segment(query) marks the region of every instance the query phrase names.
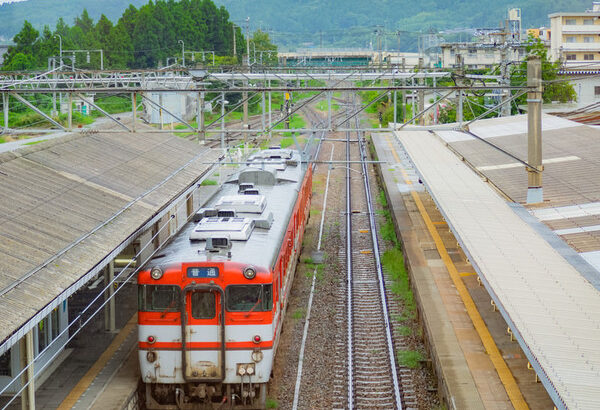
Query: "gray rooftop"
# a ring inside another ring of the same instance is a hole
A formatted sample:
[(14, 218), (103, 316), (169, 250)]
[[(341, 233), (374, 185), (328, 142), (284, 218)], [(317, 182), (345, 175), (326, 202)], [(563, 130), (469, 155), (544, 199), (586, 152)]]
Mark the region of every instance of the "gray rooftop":
[[(270, 214), (272, 218), (272, 225), (268, 228), (255, 227), (248, 238), (244, 240), (233, 240), (233, 231), (236, 225), (229, 222), (229, 227), (219, 218), (214, 218), (216, 223), (220, 225), (224, 234), (230, 234), (232, 239), (231, 260), (237, 262), (241, 262), (268, 269), (272, 268), (277, 260), (282, 242), (287, 230), (288, 224), (307, 168), (306, 163), (300, 163), (300, 155), (297, 151), (287, 150), (266, 150), (254, 156), (254, 161), (272, 163), (265, 167), (276, 179), (272, 186), (266, 177), (255, 185), (261, 195), (241, 195), (239, 199), (256, 200), (261, 196), (266, 200), (266, 207), (260, 212), (236, 212), (237, 219), (247, 218), (251, 220), (267, 220)], [(165, 256), (154, 260), (162, 264), (200, 262), (211, 260), (228, 261), (226, 256), (212, 256), (205, 251), (206, 241), (190, 241), (189, 236), (199, 226), (193, 222), (188, 222), (179, 235), (160, 254)], [(244, 177), (248, 175), (248, 171), (261, 169), (260, 165), (253, 165), (249, 168), (243, 167), (232, 175), (228, 182), (206, 203), (205, 208), (219, 208), (219, 200), (226, 198), (235, 198), (238, 192), (238, 182), (244, 182)], [(279, 155), (279, 152), (289, 155), (283, 159), (291, 159), (295, 163), (286, 166), (282, 159), (264, 159), (259, 155), (271, 153)], [(236, 221), (239, 225), (242, 221)], [(274, 166), (274, 162), (279, 163)]]
[[(61, 302), (85, 283), (86, 275), (133, 233), (156, 215), (174, 198), (193, 185), (218, 157), (217, 153), (194, 143), (168, 134), (130, 133), (100, 133), (94, 134), (74, 134), (40, 143), (12, 152), (0, 153), (0, 309), (6, 313), (0, 316), (0, 341), (4, 342), (18, 329), (23, 333), (37, 318), (47, 314), (53, 303)], [(0, 353), (9, 345), (4, 343)]]

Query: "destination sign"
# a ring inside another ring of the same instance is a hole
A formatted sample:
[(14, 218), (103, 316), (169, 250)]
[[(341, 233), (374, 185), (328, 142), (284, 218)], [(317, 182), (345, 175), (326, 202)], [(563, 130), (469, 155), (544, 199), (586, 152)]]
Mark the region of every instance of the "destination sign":
[(219, 275), (219, 271), (218, 267), (191, 267), (187, 269), (187, 277), (192, 278), (217, 278)]

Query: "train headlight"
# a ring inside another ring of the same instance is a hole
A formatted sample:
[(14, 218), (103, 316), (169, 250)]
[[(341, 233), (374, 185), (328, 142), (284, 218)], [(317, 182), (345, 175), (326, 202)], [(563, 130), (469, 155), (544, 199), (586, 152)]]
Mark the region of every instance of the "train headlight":
[(254, 374), (254, 365), (252, 364), (253, 365), (248, 365), (246, 368), (246, 372), (249, 376), (250, 375)]
[(263, 359), (263, 355), (262, 351), (258, 350), (256, 350), (252, 352), (251, 357), (254, 362), (259, 362)]
[(156, 359), (157, 358), (157, 354), (153, 351), (148, 351), (146, 356), (147, 360), (149, 363), (153, 363)]
[(243, 274), (246, 279), (254, 279), (256, 275), (256, 270), (252, 267), (248, 267), (244, 269)]
[(157, 267), (153, 267), (150, 272), (151, 277), (156, 280), (158, 280), (163, 276), (163, 272), (161, 268)]
[(238, 375), (243, 376), (246, 374), (246, 369), (244, 364), (238, 364), (237, 369), (237, 371)]

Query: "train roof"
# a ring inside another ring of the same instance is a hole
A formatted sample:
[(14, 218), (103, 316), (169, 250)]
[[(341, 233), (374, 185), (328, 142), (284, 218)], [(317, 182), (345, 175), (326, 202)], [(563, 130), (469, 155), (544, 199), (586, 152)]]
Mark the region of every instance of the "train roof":
[(256, 153), (248, 158), (247, 165), (242, 167), (230, 177), (196, 215), (197, 222), (189, 221), (167, 246), (154, 258), (148, 263), (150, 267), (155, 265), (170, 266), (181, 263), (234, 261), (271, 269), (276, 261), (307, 167), (307, 163), (302, 163), (300, 153), (294, 150), (273, 148)]

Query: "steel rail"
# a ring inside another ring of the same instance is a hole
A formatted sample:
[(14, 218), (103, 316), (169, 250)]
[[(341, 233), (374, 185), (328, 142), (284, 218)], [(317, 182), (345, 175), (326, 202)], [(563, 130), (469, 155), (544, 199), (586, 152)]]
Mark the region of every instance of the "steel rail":
[[(365, 139), (361, 138), (360, 131), (357, 131), (359, 142), (360, 155), (362, 162), (363, 177), (369, 220), (369, 225), (371, 233), (373, 246), (373, 252), (375, 259), (377, 271), (378, 284), (381, 300), (381, 304), (384, 320), (390, 367), (394, 389), (394, 394), (397, 410), (402, 410), (402, 404), (400, 387), (396, 370), (396, 363), (394, 351), (394, 344), (388, 310), (387, 298), (385, 290), (385, 281), (380, 256), (380, 252), (377, 234), (377, 229), (372, 202), (367, 164), (367, 156), (365, 146)], [(356, 124), (358, 127), (358, 118), (356, 118)]]
[[(348, 326), (347, 331), (348, 382), (348, 395), (347, 393), (348, 404), (347, 409), (352, 410), (354, 407), (354, 393), (353, 386), (354, 382), (353, 367), (353, 336), (352, 293), (353, 289), (352, 270), (352, 220), (351, 197), (351, 181), (350, 168), (346, 166), (346, 254), (346, 260), (347, 276), (346, 280), (347, 292), (347, 322)], [(346, 160), (350, 162), (350, 131), (346, 131)]]

